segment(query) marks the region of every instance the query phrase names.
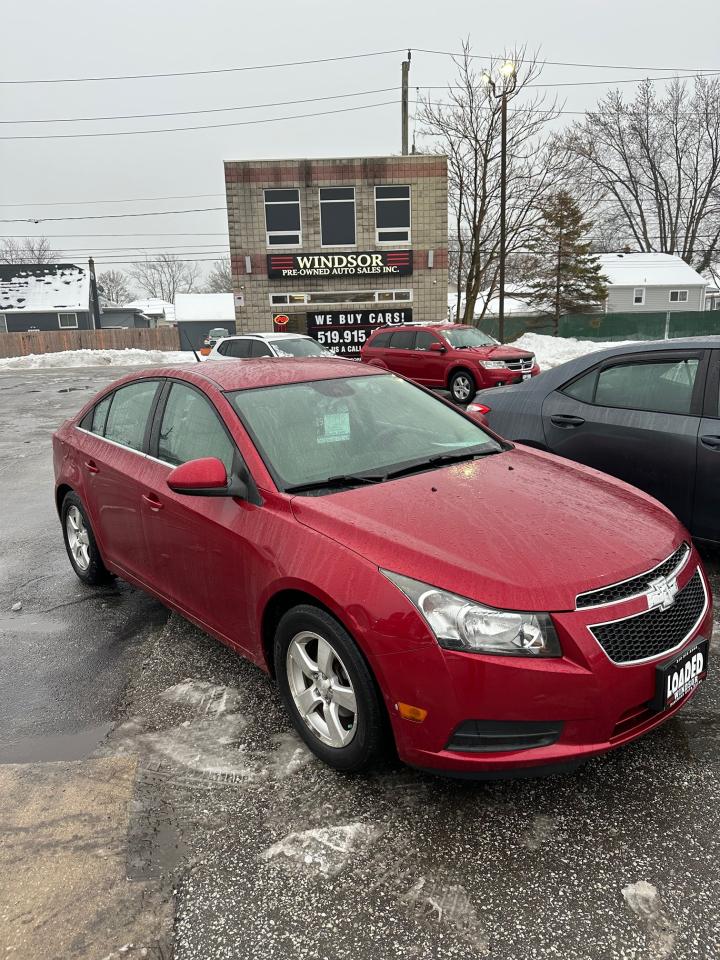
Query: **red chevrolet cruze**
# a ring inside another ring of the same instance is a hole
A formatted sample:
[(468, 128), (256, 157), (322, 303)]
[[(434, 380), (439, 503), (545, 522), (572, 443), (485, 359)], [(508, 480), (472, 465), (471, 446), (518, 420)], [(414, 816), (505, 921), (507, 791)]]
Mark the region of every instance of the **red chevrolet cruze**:
[(104, 390), (54, 434), (56, 498), (70, 561), (83, 582), (94, 585), (114, 573), (157, 597), (274, 676), (295, 728), (314, 752), (337, 769), (360, 770), (378, 756), (392, 736), (401, 758), (411, 765), (463, 775), (505, 775), (527, 769), (548, 772), (630, 741), (666, 720), (692, 696), (706, 672), (712, 618), (709, 588), (697, 554), (681, 524), (655, 500), (613, 478), (540, 452), (503, 442), (447, 402), (393, 374), (343, 360), (267, 358), (133, 373)]
[(376, 330), (360, 349), (362, 362), (395, 372), (427, 387), (448, 389), (456, 403), (467, 403), (479, 389), (516, 383), (538, 374), (540, 369), (532, 352), (501, 344), (488, 335), (473, 327), (463, 324), (440, 322), (436, 324), (410, 324)]

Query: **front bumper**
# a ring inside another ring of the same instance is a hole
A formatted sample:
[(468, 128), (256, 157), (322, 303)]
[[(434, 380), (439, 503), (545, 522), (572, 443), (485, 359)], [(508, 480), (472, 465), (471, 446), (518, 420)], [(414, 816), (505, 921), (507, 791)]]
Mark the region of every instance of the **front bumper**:
[[(671, 709), (656, 713), (649, 705), (655, 695), (656, 667), (672, 660), (701, 637), (712, 636), (712, 611), (709, 586), (701, 570), (707, 599), (700, 621), (680, 647), (643, 663), (620, 664), (612, 662), (588, 628), (599, 620), (597, 608), (552, 614), (564, 654), (561, 658), (540, 660), (479, 655), (446, 650), (435, 644), (398, 655), (378, 658), (389, 710), (401, 759), (416, 767), (465, 776), (514, 776), (574, 765), (586, 758), (614, 749), (645, 734), (675, 714), (696, 692), (691, 691)], [(556, 725), (560, 733), (554, 741), (522, 749), (462, 750), (460, 738), (453, 736), (461, 725), (470, 720), (509, 725)], [(648, 610), (643, 598), (603, 607), (601, 620), (617, 619)], [(421, 724), (399, 718), (396, 703), (401, 702), (421, 706), (429, 712)], [(695, 550), (678, 581), (682, 589), (699, 567)]]

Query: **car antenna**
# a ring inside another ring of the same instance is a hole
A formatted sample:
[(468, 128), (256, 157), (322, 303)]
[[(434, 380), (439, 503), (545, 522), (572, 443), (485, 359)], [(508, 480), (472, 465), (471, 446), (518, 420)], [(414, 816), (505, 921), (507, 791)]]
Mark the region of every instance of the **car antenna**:
[(180, 344), (182, 347), (182, 337), (184, 332), (188, 346), (193, 353), (197, 362), (201, 362), (197, 352), (190, 341), (188, 336), (183, 329), (181, 325), (178, 329), (179, 329), (180, 340)]

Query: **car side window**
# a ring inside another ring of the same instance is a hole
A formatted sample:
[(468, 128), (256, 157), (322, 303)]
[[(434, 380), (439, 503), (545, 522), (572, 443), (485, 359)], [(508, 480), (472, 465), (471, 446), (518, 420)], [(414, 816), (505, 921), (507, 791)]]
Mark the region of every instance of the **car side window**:
[(599, 371), (594, 403), (599, 405), (665, 413), (686, 415), (690, 413), (692, 397), (699, 365), (699, 358), (687, 358), (618, 364)]
[(191, 460), (207, 457), (216, 457), (224, 463), (227, 473), (231, 472), (235, 450), (218, 414), (208, 399), (197, 390), (184, 384), (173, 383), (166, 402), (160, 427), (158, 446), (158, 458), (175, 466)]
[(240, 340), (232, 340), (227, 342), (225, 355), (232, 358), (246, 358), (250, 355), (251, 343), (249, 340), (244, 339)]
[(595, 384), (597, 377), (597, 370), (593, 370), (588, 373), (571, 382), (570, 384), (561, 388), (562, 393), (574, 399), (587, 403), (592, 403), (594, 398)]
[(104, 434), (105, 438), (135, 450), (142, 451), (147, 422), (159, 384), (156, 379), (131, 383), (116, 390), (113, 394), (106, 420)]
[(367, 345), (372, 348), (385, 348), (389, 346), (391, 336), (391, 332), (382, 332), (372, 339), (372, 341)]
[(412, 349), (415, 335), (415, 330), (400, 330), (394, 332), (391, 336), (389, 346), (394, 349)]
[(272, 352), (268, 345), (262, 341), (253, 339), (252, 344), (251, 356), (254, 357), (273, 356)]
[(106, 421), (109, 408), (112, 401), (112, 394), (109, 394), (87, 413), (85, 415), (79, 425), (81, 428), (101, 436), (104, 435)]
[(416, 336), (414, 350), (429, 351), (432, 343), (440, 343), (434, 335), (427, 331), (417, 331)]
[(217, 352), (221, 355), (225, 356), (228, 355), (228, 349), (231, 345), (233, 341), (227, 341), (217, 345)]

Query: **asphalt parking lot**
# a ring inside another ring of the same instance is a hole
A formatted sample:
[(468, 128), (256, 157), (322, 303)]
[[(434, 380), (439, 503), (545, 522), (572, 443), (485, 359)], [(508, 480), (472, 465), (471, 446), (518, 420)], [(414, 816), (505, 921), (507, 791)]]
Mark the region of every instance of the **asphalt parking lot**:
[[(720, 956), (720, 683), (716, 669), (684, 712), (651, 735), (561, 778), (484, 784), (439, 779), (391, 764), (362, 777), (346, 778), (315, 761), (292, 732), (271, 683), (260, 672), (159, 604), (121, 583), (95, 591), (81, 585), (69, 569), (52, 500), (51, 431), (90, 394), (125, 371), (116, 368), (17, 372), (0, 374), (0, 476), (3, 498), (3, 549), (0, 588), (0, 828), (9, 839), (0, 852), (0, 953), (11, 958), (228, 958), (479, 958), (573, 958), (577, 960), (704, 958)], [(714, 590), (720, 588), (719, 556), (705, 554)]]

